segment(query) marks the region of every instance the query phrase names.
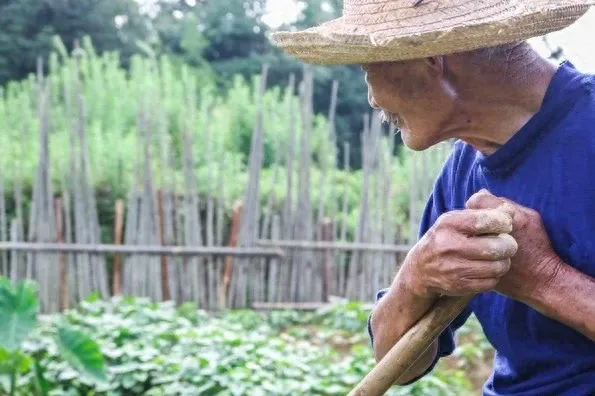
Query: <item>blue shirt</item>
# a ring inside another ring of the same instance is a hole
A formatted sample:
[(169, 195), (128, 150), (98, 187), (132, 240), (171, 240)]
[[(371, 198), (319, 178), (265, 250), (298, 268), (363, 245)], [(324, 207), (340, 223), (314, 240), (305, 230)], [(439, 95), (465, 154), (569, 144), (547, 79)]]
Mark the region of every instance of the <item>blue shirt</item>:
[[(506, 197), (521, 205), (535, 209), (541, 215), (548, 235), (557, 254), (569, 265), (595, 278), (595, 76), (580, 73), (568, 61), (559, 67), (548, 88), (540, 111), (500, 149), (486, 157), (468, 145), (459, 141), (441, 171), (425, 209), (420, 230), (420, 237), (427, 231), (441, 214), (456, 209), (464, 209), (466, 201), (483, 187), (496, 196)], [(454, 334), (473, 312), (478, 318), (486, 336), (496, 351), (492, 375), (485, 384), (483, 391), (484, 396), (504, 395), (509, 396), (572, 396), (595, 395), (595, 342), (569, 327), (545, 316), (528, 306), (494, 292), (478, 294), (463, 312), (439, 338), (439, 350), (437, 358), (428, 370), (432, 370), (439, 358), (450, 355), (455, 347)], [(377, 299), (383, 297), (384, 291), (379, 291)]]

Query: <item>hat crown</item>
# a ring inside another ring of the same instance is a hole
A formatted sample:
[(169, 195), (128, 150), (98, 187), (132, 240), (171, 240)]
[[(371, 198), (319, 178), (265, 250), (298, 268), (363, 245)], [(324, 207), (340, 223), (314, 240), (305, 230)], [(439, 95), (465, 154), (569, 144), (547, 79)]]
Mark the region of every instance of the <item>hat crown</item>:
[(272, 39), (289, 53), (308, 63), (321, 64), (356, 64), (406, 60), (461, 52), (524, 40), (560, 30), (571, 25), (587, 12), (595, 0), (344, 0), (343, 16), (300, 32), (276, 32)]
[(426, 0), (422, 1), (408, 0), (344, 0), (343, 17), (346, 23), (353, 26), (367, 26), (388, 23), (392, 23), (393, 27), (404, 26), (424, 26), (430, 23), (445, 23), (449, 24), (468, 19), (469, 14), (473, 14), (481, 19), (491, 17), (497, 12), (503, 18), (507, 14), (511, 15), (524, 5), (517, 0)]

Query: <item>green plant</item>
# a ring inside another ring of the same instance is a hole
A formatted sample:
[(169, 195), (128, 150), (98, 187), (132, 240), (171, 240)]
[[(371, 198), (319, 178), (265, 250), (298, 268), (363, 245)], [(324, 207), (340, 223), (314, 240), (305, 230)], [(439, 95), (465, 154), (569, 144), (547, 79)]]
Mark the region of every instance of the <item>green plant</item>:
[[(26, 387), (29, 394), (35, 394), (43, 396), (49, 395), (50, 386), (45, 376), (45, 367), (42, 354), (24, 352), (24, 343), (38, 325), (38, 316), (39, 305), (36, 293), (35, 284), (27, 281), (21, 281), (15, 288), (7, 278), (0, 278), (0, 390), (11, 396), (16, 395), (19, 384), (19, 376), (32, 372), (29, 376), (30, 386)], [(98, 345), (81, 331), (64, 324), (56, 328), (53, 339), (61, 357), (80, 373), (88, 376), (96, 381), (105, 381), (104, 361)]]
[[(337, 396), (347, 394), (375, 365), (364, 327), (367, 310), (363, 305), (354, 303), (339, 304), (331, 310), (309, 313), (290, 311), (272, 312), (268, 314), (249, 311), (231, 311), (212, 316), (187, 304), (178, 307), (170, 303), (156, 303), (144, 298), (116, 297), (108, 301), (91, 298), (81, 303), (78, 309), (45, 318), (23, 345), (23, 353), (39, 357), (46, 388), (51, 390), (51, 395), (115, 396), (134, 395), (198, 395), (202, 396), (245, 395), (312, 395)], [(65, 326), (92, 334), (106, 358), (106, 381), (100, 382), (79, 374), (56, 347), (56, 329)], [(430, 375), (410, 386), (392, 388), (388, 395), (467, 395), (470, 391), (469, 381), (463, 371), (439, 365)], [(36, 385), (35, 368), (31, 365), (21, 368), (18, 394), (31, 394)]]

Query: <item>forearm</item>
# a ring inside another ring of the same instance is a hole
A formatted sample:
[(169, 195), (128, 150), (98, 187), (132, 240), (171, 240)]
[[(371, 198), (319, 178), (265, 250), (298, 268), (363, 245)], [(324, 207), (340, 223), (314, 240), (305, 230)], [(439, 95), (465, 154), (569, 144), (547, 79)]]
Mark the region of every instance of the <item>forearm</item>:
[[(374, 351), (376, 360), (380, 361), (406, 332), (435, 304), (437, 298), (421, 298), (412, 293), (408, 288), (404, 273), (405, 267), (396, 276), (388, 292), (381, 299), (373, 311), (371, 318), (371, 326), (374, 337)], [(437, 352), (437, 340), (433, 344), (401, 378), (397, 383), (401, 384), (406, 383), (423, 373), (433, 361)]]
[(555, 275), (552, 279), (541, 287), (532, 292), (525, 302), (539, 312), (572, 328), (595, 342), (595, 298), (595, 279), (583, 273), (564, 263), (560, 263)]

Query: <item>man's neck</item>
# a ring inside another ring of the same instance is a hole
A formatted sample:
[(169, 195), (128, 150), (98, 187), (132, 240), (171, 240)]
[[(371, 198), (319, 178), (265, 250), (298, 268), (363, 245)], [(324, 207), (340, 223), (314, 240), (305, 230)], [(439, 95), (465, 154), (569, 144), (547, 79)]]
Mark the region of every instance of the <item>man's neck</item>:
[(540, 110), (546, 93), (557, 67), (543, 58), (539, 58), (529, 64), (519, 66), (517, 70), (509, 70), (508, 73), (518, 73), (505, 79), (496, 75), (491, 78), (479, 78), (469, 81), (468, 90), (463, 88), (460, 102), (456, 113), (458, 118), (454, 135), (472, 146), (486, 156), (495, 152), (509, 140)]

